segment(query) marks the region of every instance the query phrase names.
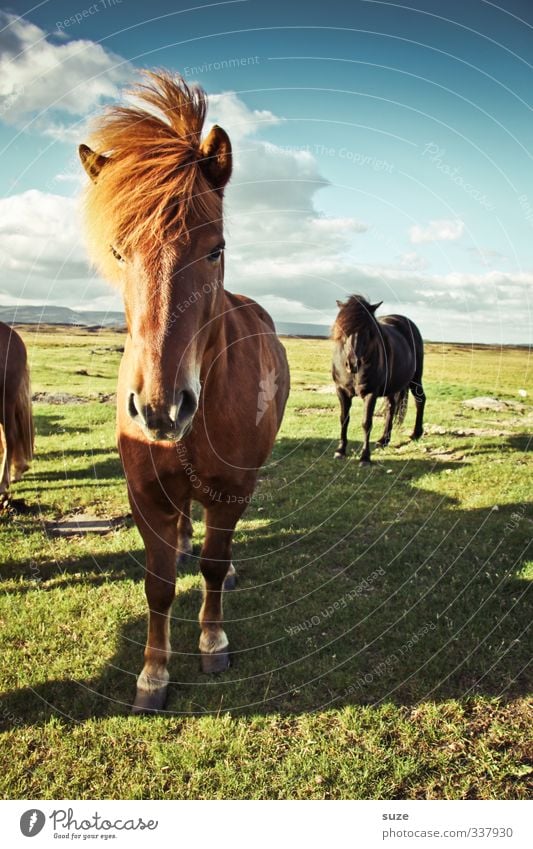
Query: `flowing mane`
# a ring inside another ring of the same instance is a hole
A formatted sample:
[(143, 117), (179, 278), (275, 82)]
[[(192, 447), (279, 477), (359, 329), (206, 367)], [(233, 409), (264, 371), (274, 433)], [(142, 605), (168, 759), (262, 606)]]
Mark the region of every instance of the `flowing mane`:
[(199, 166), (201, 136), (207, 108), (207, 98), (200, 86), (188, 86), (182, 79), (163, 72), (145, 72), (146, 83), (136, 86), (130, 93), (136, 104), (131, 106), (111, 105), (93, 125), (90, 144), (97, 156), (109, 158), (95, 184), (89, 186), (86, 197), (86, 218), (88, 225), (90, 249), (94, 262), (110, 275), (110, 244), (118, 252), (126, 255), (139, 249), (147, 260), (156, 259), (162, 246), (170, 240), (188, 240), (188, 231), (204, 222), (219, 220), (222, 214), (221, 193), (213, 190)]
[(354, 333), (359, 332), (364, 328), (375, 323), (374, 313), (371, 303), (361, 295), (351, 295), (343, 305), (339, 302), (340, 309), (332, 329), (332, 339), (337, 342)]

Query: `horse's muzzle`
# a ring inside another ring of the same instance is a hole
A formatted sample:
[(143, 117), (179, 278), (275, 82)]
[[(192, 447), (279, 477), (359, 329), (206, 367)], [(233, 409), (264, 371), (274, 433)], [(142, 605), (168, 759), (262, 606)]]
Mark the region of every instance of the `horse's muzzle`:
[(149, 439), (156, 441), (177, 441), (184, 437), (191, 429), (193, 420), (198, 408), (198, 396), (192, 389), (186, 389), (176, 394), (173, 404), (166, 406), (144, 403), (140, 395), (135, 392), (130, 392), (128, 399), (128, 412), (130, 417), (142, 430)]

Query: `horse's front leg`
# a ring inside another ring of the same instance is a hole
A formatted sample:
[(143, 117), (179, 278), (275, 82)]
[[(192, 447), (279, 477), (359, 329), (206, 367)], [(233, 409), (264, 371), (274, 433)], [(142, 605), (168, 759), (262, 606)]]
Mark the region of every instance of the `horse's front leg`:
[(193, 551), (193, 529), (191, 521), (191, 499), (187, 499), (184, 503), (179, 514), (178, 525), (178, 540), (177, 545), (178, 555), (177, 564), (182, 565), (186, 563)]
[(364, 415), (362, 425), (364, 433), (363, 449), (360, 458), (360, 463), (366, 465), (370, 463), (370, 436), (372, 428), (372, 421), (377, 398), (375, 394), (370, 393), (364, 397)]
[(350, 419), (350, 412), (352, 401), (352, 397), (345, 392), (339, 387), (337, 387), (337, 394), (340, 405), (340, 417), (341, 431), (340, 440), (334, 455), (335, 459), (344, 459), (346, 455), (347, 441), (347, 432)]
[(202, 669), (205, 673), (217, 673), (225, 671), (229, 666), (229, 641), (223, 629), (223, 591), (233, 586), (235, 573), (231, 560), (232, 539), (236, 523), (242, 514), (246, 505), (228, 504), (217, 504), (206, 508), (206, 535), (201, 554), (200, 568), (204, 579), (204, 596), (199, 618), (201, 633), (199, 645)]
[(162, 709), (166, 701), (169, 676), (167, 668), (171, 653), (169, 630), (170, 611), (175, 595), (177, 537), (178, 532), (177, 515), (170, 505), (166, 511), (159, 505), (149, 504), (145, 501), (142, 506), (132, 499), (132, 507), (135, 520), (144, 541), (146, 552), (145, 590), (149, 609), (148, 635), (144, 655), (144, 667), (137, 681), (137, 690), (132, 713), (151, 713)]
[(380, 440), (376, 443), (377, 446), (382, 448), (387, 446), (390, 442), (394, 416), (396, 409), (396, 402), (394, 394), (387, 397), (387, 405), (383, 435)]

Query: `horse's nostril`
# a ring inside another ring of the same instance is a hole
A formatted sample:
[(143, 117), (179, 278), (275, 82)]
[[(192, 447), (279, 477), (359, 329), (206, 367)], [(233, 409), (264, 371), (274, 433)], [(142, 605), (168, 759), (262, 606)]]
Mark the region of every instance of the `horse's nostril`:
[(182, 401), (178, 415), (178, 419), (184, 420), (188, 420), (195, 414), (197, 407), (197, 399), (194, 393), (188, 390), (184, 390), (182, 394)]
[(128, 411), (131, 418), (135, 418), (139, 415), (139, 411), (136, 406), (135, 399), (135, 393), (131, 392), (128, 401)]
[(174, 427), (179, 428), (188, 424), (195, 414), (197, 409), (198, 403), (196, 394), (189, 390), (184, 390), (177, 396), (175, 404), (170, 409), (169, 415)]

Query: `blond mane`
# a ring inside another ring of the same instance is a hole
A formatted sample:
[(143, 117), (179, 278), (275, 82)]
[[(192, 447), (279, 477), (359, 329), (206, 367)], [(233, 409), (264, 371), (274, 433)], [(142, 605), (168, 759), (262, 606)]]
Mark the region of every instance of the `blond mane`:
[(163, 245), (169, 241), (187, 240), (190, 229), (204, 222), (219, 220), (222, 214), (221, 193), (212, 189), (198, 164), (201, 136), (207, 108), (207, 98), (200, 86), (189, 86), (179, 77), (174, 77), (165, 72), (145, 72), (146, 83), (136, 86), (130, 93), (137, 105), (112, 105), (93, 124), (89, 144), (96, 153), (109, 158), (98, 177), (96, 184), (91, 183), (86, 192), (85, 213), (90, 252), (95, 263), (108, 278), (117, 276), (117, 265), (110, 248), (126, 256), (140, 250), (147, 262), (156, 261)]

